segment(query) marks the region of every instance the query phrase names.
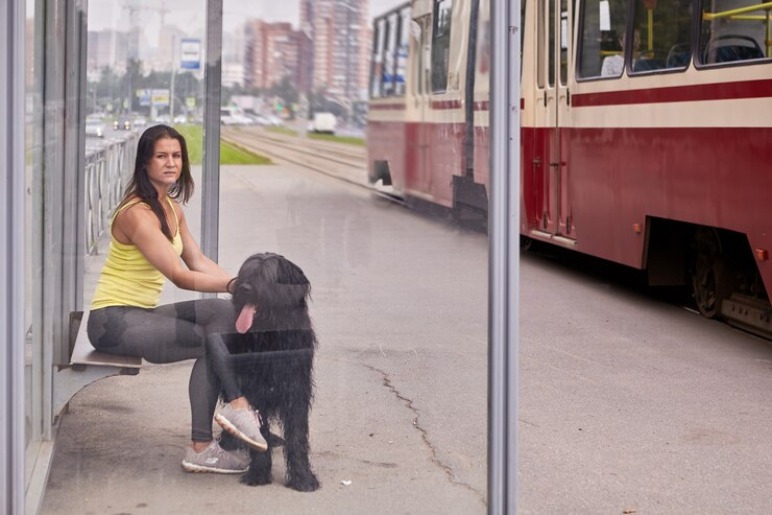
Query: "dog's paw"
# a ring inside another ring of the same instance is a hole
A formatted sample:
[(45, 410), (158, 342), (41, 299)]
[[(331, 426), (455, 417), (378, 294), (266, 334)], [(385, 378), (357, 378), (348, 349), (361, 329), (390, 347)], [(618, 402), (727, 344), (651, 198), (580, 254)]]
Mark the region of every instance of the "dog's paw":
[(239, 481), (244, 484), (249, 486), (253, 486), (266, 485), (271, 483), (272, 479), (271, 474), (263, 474), (253, 473), (250, 471), (242, 475)]
[(310, 474), (299, 478), (292, 478), (287, 482), (286, 486), (295, 490), (303, 492), (311, 492), (317, 490), (320, 486), (319, 482), (315, 475)]

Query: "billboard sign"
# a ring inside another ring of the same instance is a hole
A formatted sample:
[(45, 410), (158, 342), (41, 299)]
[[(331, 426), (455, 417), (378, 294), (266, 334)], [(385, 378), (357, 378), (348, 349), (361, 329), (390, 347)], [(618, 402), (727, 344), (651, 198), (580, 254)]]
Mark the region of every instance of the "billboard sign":
[(170, 96), (169, 93), (169, 89), (152, 89), (151, 92), (151, 105), (157, 107), (164, 107), (169, 106), (169, 100)]

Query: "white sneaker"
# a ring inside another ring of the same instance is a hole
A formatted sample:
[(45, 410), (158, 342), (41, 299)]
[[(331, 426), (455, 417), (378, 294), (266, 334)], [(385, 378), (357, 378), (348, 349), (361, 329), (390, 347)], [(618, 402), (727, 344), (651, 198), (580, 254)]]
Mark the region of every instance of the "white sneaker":
[(247, 452), (243, 450), (228, 451), (220, 447), (218, 440), (213, 440), (203, 451), (197, 452), (191, 447), (187, 447), (185, 456), (182, 462), (182, 468), (188, 472), (205, 472), (229, 474), (234, 474), (247, 472), (249, 463), (249, 457)]
[(230, 404), (226, 404), (220, 412), (215, 417), (215, 421), (225, 430), (234, 436), (242, 440), (251, 447), (256, 450), (262, 452), (267, 451), (268, 447), (267, 443), (260, 431), (261, 426), (259, 418), (259, 414), (251, 409), (233, 409)]

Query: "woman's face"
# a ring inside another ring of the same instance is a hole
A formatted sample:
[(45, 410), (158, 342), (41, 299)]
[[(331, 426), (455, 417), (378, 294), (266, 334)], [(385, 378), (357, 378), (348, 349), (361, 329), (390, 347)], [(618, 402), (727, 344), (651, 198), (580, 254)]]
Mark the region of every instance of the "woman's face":
[(154, 151), (146, 167), (148, 178), (155, 187), (167, 189), (176, 183), (181, 174), (183, 161), (181, 147), (179, 141), (173, 138), (161, 138), (155, 142)]

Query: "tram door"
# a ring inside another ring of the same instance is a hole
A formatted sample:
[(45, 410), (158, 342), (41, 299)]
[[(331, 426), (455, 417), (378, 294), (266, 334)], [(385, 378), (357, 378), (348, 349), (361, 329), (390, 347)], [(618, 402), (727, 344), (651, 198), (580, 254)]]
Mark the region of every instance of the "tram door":
[(574, 230), (573, 226), (568, 153), (569, 143), (567, 135), (570, 131), (571, 121), (569, 78), (569, 61), (572, 55), (571, 46), (572, 21), (571, 0), (539, 0), (537, 15), (537, 90), (539, 94), (536, 104), (536, 118), (541, 136), (537, 138), (539, 161), (539, 182), (537, 202), (537, 230), (556, 236), (573, 239)]

